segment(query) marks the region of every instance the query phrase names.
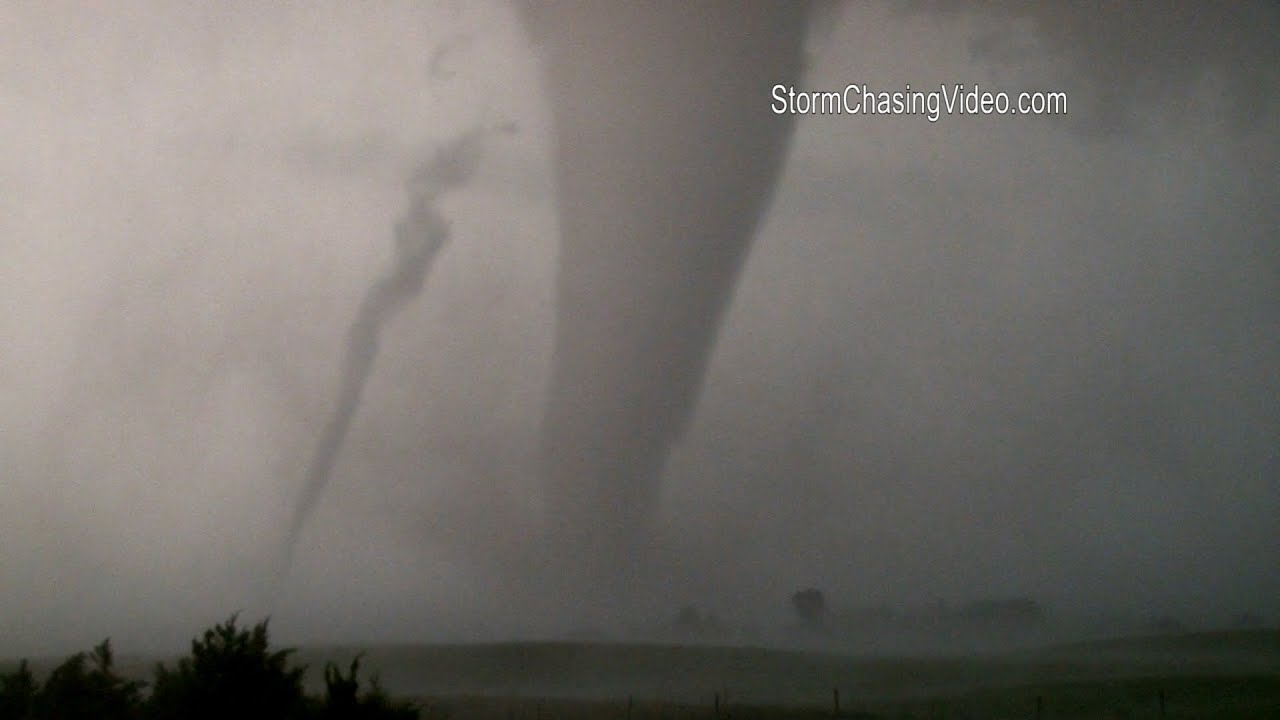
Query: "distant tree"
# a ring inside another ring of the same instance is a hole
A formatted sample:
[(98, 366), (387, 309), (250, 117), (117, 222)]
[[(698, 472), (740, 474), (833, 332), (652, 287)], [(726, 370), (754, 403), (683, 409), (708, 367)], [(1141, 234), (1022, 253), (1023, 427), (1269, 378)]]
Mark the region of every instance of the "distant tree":
[(234, 615), (225, 622), (205, 631), (202, 638), (192, 641), (190, 655), (179, 660), (175, 669), (171, 670), (160, 664), (155, 669), (154, 689), (149, 704), (149, 716), (155, 720), (211, 720), (234, 717), (249, 720), (287, 720), (304, 718), (311, 714), (310, 705), (303, 692), (302, 681), (305, 667), (290, 668), (287, 663), (292, 650), (269, 651), (268, 621), (255, 625), (252, 630), (238, 629)]
[(1043, 607), (1034, 599), (1022, 597), (1000, 599), (987, 599), (971, 602), (961, 607), (954, 615), (954, 619), (967, 623), (986, 626), (1025, 627), (1042, 623), (1046, 617)]
[(797, 592), (792, 597), (792, 604), (794, 609), (802, 622), (807, 625), (820, 625), (824, 619), (826, 607), (823, 592), (815, 588), (808, 588)]
[(23, 659), (15, 670), (0, 676), (0, 720), (24, 720), (32, 715), (35, 697), (39, 687), (30, 669), (27, 661)]
[(705, 639), (723, 635), (725, 627), (715, 613), (700, 611), (695, 605), (684, 605), (677, 613), (668, 626), (682, 636), (697, 636)]
[(682, 631), (697, 631), (702, 626), (702, 616), (696, 606), (692, 605), (685, 605), (679, 610), (674, 621), (675, 626)]
[(1232, 624), (1235, 628), (1242, 629), (1256, 629), (1265, 626), (1265, 621), (1263, 617), (1255, 613), (1246, 612), (1235, 615), (1232, 619)]
[(1185, 632), (1187, 629), (1186, 625), (1180, 620), (1172, 616), (1162, 616), (1154, 621), (1151, 625), (1152, 632), (1172, 634)]

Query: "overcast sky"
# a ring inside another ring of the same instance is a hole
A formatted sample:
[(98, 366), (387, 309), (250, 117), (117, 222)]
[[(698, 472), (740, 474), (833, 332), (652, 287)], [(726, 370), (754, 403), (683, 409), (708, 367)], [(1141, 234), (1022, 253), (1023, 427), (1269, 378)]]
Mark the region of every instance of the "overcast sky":
[[(556, 229), (548, 112), (535, 50), (505, 3), (69, 3), (4, 3), (0, 18), (0, 654), (81, 649), (110, 633), (121, 647), (169, 647), (235, 610), (273, 615), (284, 636), (297, 639), (466, 639), (532, 632), (517, 589), (543, 499), (532, 468), (550, 355)], [(923, 2), (894, 12), (863, 3), (846, 7), (815, 36), (805, 89), (839, 90), (851, 82), (889, 91), (962, 83), (996, 91), (1063, 90), (1070, 98), (1066, 117), (807, 117), (800, 120), (783, 182), (739, 284), (693, 424), (668, 466), (657, 533), (663, 571), (654, 577), (652, 607), (696, 603), (742, 621), (773, 622), (795, 588), (821, 586), (835, 608), (1026, 594), (1061, 612), (1169, 613), (1208, 624), (1248, 610), (1280, 618), (1280, 132), (1280, 12), (1274, 4), (1123, 4), (1102, 12), (1061, 4), (976, 13)], [(332, 405), (343, 336), (365, 286), (388, 264), (408, 173), (435, 147), (482, 120), (511, 118), (520, 133), (491, 141), (475, 181), (444, 201), (455, 232), (421, 296), (389, 326), (361, 411), (286, 588), (270, 578), (312, 446)]]

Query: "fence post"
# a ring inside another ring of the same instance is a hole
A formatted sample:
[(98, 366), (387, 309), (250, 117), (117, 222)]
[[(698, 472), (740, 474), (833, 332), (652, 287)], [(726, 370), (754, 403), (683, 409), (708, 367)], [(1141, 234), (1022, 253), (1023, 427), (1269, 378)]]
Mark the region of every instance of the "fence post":
[(713, 718), (719, 718), (720, 714), (720, 694), (717, 690), (714, 695)]
[(633, 706), (633, 696), (628, 695), (627, 704), (627, 715), (626, 713), (627, 720), (631, 720), (632, 716)]
[(1035, 716), (1036, 720), (1041, 720), (1043, 707), (1043, 696), (1036, 696), (1035, 712)]
[(840, 700), (838, 687), (833, 687), (833, 717), (839, 718), (840, 714)]
[(1160, 715), (1161, 719), (1166, 717), (1166, 708), (1165, 695), (1162, 688), (1158, 690), (1158, 695)]

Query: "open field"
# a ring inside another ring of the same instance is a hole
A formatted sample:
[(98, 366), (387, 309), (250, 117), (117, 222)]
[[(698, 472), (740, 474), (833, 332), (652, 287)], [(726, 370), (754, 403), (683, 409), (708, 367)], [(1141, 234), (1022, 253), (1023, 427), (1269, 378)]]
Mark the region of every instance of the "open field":
[[(1100, 720), (1158, 718), (1206, 718), (1216, 720), (1264, 720), (1280, 718), (1280, 677), (1272, 676), (1171, 677), (1084, 681), (993, 688), (957, 693), (939, 693), (921, 697), (842, 704), (839, 717), (848, 720), (1023, 719), (1027, 718)], [(634, 700), (601, 701), (539, 698), (447, 697), (420, 697), (424, 720), (464, 719), (491, 720), (592, 720), (610, 718), (645, 720), (766, 720), (789, 718), (801, 720), (831, 720), (836, 716), (829, 698), (826, 705), (745, 704), (734, 701), (720, 706), (718, 713), (712, 700), (700, 704)]]
[[(1271, 630), (1186, 634), (1079, 643), (1017, 653), (926, 657), (864, 657), (750, 648), (660, 645), (556, 643), (382, 647), (364, 649), (369, 665), (394, 692), (422, 699), (428, 717), (470, 717), (515, 720), (559, 717), (706, 718), (716, 715), (738, 718), (832, 717), (838, 688), (841, 714), (856, 717), (1034, 718), (1039, 697), (1042, 718), (1160, 718), (1162, 693), (1165, 717), (1280, 718), (1280, 632)], [(304, 650), (299, 659), (314, 665), (323, 658), (351, 656), (355, 647)]]
[[(1168, 635), (1060, 645), (1034, 651), (919, 657), (860, 656), (741, 647), (556, 642), (303, 648), (295, 658), (309, 667), (314, 690), (324, 661), (348, 662), (356, 653), (364, 653), (364, 668), (377, 673), (391, 693), (420, 701), (424, 718), (493, 718), (497, 720), (550, 720), (554, 718), (630, 718), (637, 720), (712, 718), (832, 718), (838, 692), (842, 718), (1036, 718), (1067, 718), (1280, 718), (1280, 630), (1260, 630)], [(122, 662), (122, 670), (145, 678), (154, 660), (137, 658)]]

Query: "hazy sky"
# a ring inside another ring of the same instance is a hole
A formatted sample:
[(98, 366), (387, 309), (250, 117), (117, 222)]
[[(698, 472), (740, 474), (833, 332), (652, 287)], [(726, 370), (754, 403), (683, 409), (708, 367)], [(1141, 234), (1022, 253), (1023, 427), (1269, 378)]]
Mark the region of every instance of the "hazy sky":
[[(83, 648), (110, 633), (121, 648), (169, 646), (237, 609), (267, 613), (271, 572), (312, 446), (332, 404), (344, 332), (364, 288), (388, 263), (408, 173), (433, 148), (483, 119), (512, 118), (521, 132), (492, 142), (474, 182), (444, 201), (455, 231), (421, 297), (393, 322), (338, 469), (272, 612), (286, 638), (410, 639), (495, 637), (531, 631), (515, 587), (543, 501), (532, 468), (550, 353), (556, 222), (549, 161), (549, 115), (533, 48), (506, 4), (66, 3), (0, 7), (0, 612), (0, 654)], [(810, 117), (800, 120), (785, 178), (741, 280), (694, 422), (668, 469), (657, 537), (663, 564), (652, 585), (655, 609), (692, 602), (742, 620), (773, 621), (799, 586), (822, 586), (834, 607), (1028, 594), (1063, 612), (1171, 613), (1206, 623), (1248, 610), (1280, 616), (1280, 164), (1280, 11), (1273, 5), (1127, 4), (1096, 12), (1071, 4), (973, 14), (944, 2), (895, 11), (853, 3), (815, 41), (807, 89), (838, 90), (853, 82), (889, 91), (973, 82), (996, 91), (1066, 90), (1067, 117)]]

